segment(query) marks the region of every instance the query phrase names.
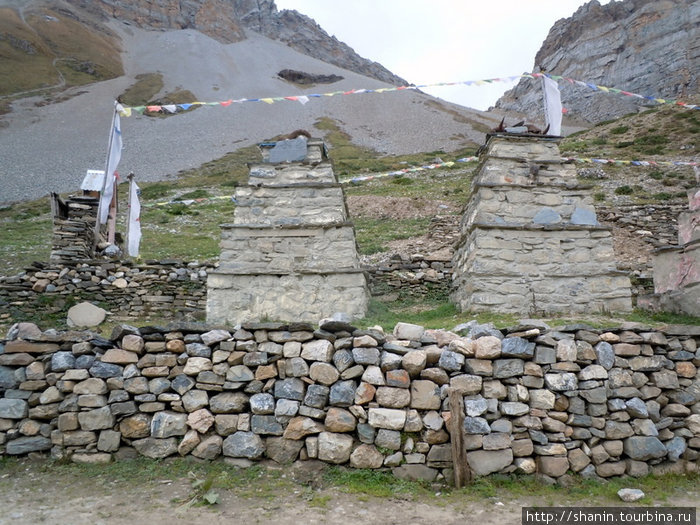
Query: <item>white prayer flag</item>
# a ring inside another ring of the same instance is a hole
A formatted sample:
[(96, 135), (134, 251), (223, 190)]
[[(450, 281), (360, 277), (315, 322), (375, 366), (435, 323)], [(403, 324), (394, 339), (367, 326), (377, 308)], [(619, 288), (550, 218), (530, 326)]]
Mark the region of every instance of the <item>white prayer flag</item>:
[(115, 113), (114, 125), (111, 131), (110, 149), (105, 176), (105, 183), (103, 193), (101, 197), (100, 208), (100, 224), (105, 224), (108, 218), (110, 205), (113, 194), (115, 178), (115, 173), (121, 157), (122, 143), (122, 138), (119, 113)]
[(549, 127), (548, 134), (557, 136), (561, 135), (562, 109), (561, 97), (557, 82), (547, 76), (543, 76), (544, 104), (546, 123)]
[(139, 199), (140, 189), (136, 183), (132, 180), (130, 185), (129, 208), (128, 242), (127, 251), (129, 256), (134, 257), (138, 257), (139, 253), (139, 248), (141, 237), (141, 229), (140, 216), (141, 208)]

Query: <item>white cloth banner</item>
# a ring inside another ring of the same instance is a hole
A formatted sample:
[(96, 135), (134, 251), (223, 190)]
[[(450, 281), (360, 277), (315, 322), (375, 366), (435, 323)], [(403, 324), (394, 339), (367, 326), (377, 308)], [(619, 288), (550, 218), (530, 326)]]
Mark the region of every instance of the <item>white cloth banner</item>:
[(128, 242), (127, 251), (129, 256), (134, 257), (138, 257), (141, 237), (141, 226), (140, 219), (141, 207), (139, 199), (140, 189), (136, 183), (132, 180), (130, 185), (128, 229)]
[(546, 123), (549, 127), (548, 134), (557, 136), (561, 135), (562, 107), (560, 92), (558, 87), (558, 83), (549, 77), (543, 76), (544, 104)]
[(115, 173), (121, 157), (122, 143), (122, 136), (120, 124), (120, 118), (119, 113), (115, 113), (114, 126), (111, 132), (110, 148), (105, 177), (104, 191), (101, 197), (100, 208), (100, 224), (106, 224), (108, 218), (110, 205), (113, 195), (115, 179)]

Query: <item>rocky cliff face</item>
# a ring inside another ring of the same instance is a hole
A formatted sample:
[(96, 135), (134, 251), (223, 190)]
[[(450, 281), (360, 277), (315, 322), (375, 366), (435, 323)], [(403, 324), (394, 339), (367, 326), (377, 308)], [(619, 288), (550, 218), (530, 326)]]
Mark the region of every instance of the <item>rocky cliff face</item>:
[(68, 0), (71, 4), (108, 18), (114, 18), (131, 23), (143, 28), (176, 29), (193, 28), (223, 43), (237, 42), (246, 39), (245, 30), (255, 31), (269, 38), (281, 41), (298, 51), (312, 57), (391, 84), (402, 85), (407, 83), (379, 64), (361, 57), (351, 48), (328, 34), (310, 18), (295, 11), (278, 11), (274, 0), (160, 0), (156, 2), (145, 0)]
[[(539, 71), (541, 67), (550, 73), (646, 95), (672, 99), (682, 99), (699, 93), (700, 47), (700, 3), (693, 0), (630, 0), (614, 1), (602, 6), (596, 0), (592, 0), (577, 10), (572, 17), (556, 22), (535, 58), (534, 71)], [(617, 95), (598, 93), (586, 88), (560, 83), (563, 104), (572, 116), (592, 122), (597, 122), (637, 111), (641, 105), (639, 99)], [(497, 102), (496, 107), (508, 110), (522, 111), (532, 115), (541, 114), (542, 98), (539, 81), (524, 79)]]
[(222, 42), (229, 43), (235, 42), (245, 39), (245, 33), (237, 19), (232, 2), (225, 0), (162, 0), (155, 2), (144, 0), (131, 1), (127, 0), (66, 0), (71, 4), (107, 18), (115, 18), (143, 28), (174, 29), (184, 29), (191, 28), (196, 29)]
[(407, 81), (395, 75), (378, 63), (360, 57), (351, 47), (329, 35), (312, 19), (294, 10), (278, 11), (273, 0), (232, 0), (237, 14), (244, 27), (285, 43), (294, 49), (309, 56), (370, 77), (395, 85), (406, 85)]

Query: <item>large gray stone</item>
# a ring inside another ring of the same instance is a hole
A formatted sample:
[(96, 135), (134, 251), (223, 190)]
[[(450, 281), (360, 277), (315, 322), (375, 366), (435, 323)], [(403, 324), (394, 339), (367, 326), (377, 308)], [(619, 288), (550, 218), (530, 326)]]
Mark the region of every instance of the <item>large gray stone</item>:
[(614, 365), (615, 361), (615, 355), (614, 350), (611, 344), (604, 341), (602, 341), (596, 344), (595, 349), (598, 364), (607, 370), (611, 370)]
[(215, 434), (204, 437), (201, 441), (192, 451), (192, 455), (200, 459), (209, 460), (214, 460), (221, 454), (222, 448), (222, 438)]
[(99, 378), (104, 378), (117, 377), (123, 374), (124, 367), (114, 364), (107, 363), (103, 363), (97, 360), (89, 369), (89, 373), (94, 377)]
[[(524, 361), (521, 359), (498, 359), (493, 362), (493, 377), (501, 379), (504, 378), (508, 378), (516, 376), (523, 375), (524, 371)], [(505, 342), (508, 339), (504, 339)]]
[(329, 341), (320, 339), (307, 342), (302, 345), (301, 357), (307, 360), (312, 361), (330, 362), (333, 356), (334, 349), (332, 343)]
[(545, 374), (545, 383), (550, 390), (557, 391), (575, 391), (578, 387), (578, 382), (575, 374), (568, 372), (563, 373), (549, 373)]
[(150, 437), (133, 441), (132, 445), (140, 454), (153, 459), (161, 459), (177, 453), (178, 449), (177, 439), (173, 437), (165, 439), (157, 439)]
[(468, 416), (464, 418), (463, 429), (468, 434), (487, 434), (491, 432), (491, 429), (486, 419), (479, 417), (472, 417)]
[(51, 359), (51, 370), (54, 372), (59, 372), (74, 368), (76, 359), (73, 353), (69, 351), (59, 351), (52, 354)]
[(509, 466), (513, 460), (513, 455), (511, 449), (490, 451), (486, 450), (478, 450), (467, 452), (467, 459), (470, 466), (476, 475), (483, 476), (497, 472)]
[(380, 365), (380, 354), (379, 350), (375, 347), (357, 347), (352, 349), (352, 353), (355, 363), (362, 365)]
[(431, 482), (435, 480), (440, 470), (421, 464), (408, 464), (396, 467), (392, 469), (393, 475), (400, 479), (410, 481), (426, 481)]
[(78, 413), (78, 419), (81, 429), (86, 430), (96, 430), (109, 429), (114, 426), (114, 417), (109, 407), (107, 406), (97, 409)]
[(280, 436), (283, 434), (284, 430), (281, 424), (277, 420), (274, 415), (259, 415), (255, 414), (250, 417), (251, 431), (256, 434)]
[(403, 430), (406, 420), (406, 411), (404, 410), (381, 408), (370, 408), (368, 412), (368, 421), (371, 426), (377, 428), (383, 428), (393, 430)]
[(224, 392), (212, 397), (209, 402), (211, 412), (216, 414), (229, 413), (241, 413), (247, 409), (249, 402), (248, 396), (240, 392)]
[(322, 385), (309, 385), (304, 399), (304, 404), (310, 407), (321, 409), (327, 404), (330, 390), (329, 387)]
[(461, 371), (465, 361), (465, 356), (459, 353), (448, 350), (443, 350), (440, 355), (438, 366), (443, 369), (449, 372)]
[(19, 455), (51, 449), (52, 444), (50, 439), (42, 436), (32, 436), (30, 437), (22, 437), (9, 441), (6, 445), (6, 454), (11, 455)]
[(304, 383), (301, 379), (295, 378), (289, 378), (282, 380), (275, 381), (274, 392), (274, 396), (277, 398), (291, 399), (292, 400), (301, 401), (304, 399), (305, 387)]
[(12, 399), (0, 398), (0, 418), (9, 419), (22, 419), (28, 416), (28, 405), (27, 401), (20, 399)]
[(271, 437), (266, 439), (266, 453), (267, 457), (280, 464), (290, 464), (295, 461), (304, 445), (304, 441), (301, 441), (286, 439), (282, 437)]
[(69, 327), (92, 327), (97, 326), (103, 322), (106, 316), (106, 311), (99, 307), (88, 302), (81, 302), (71, 307), (67, 313), (67, 323)]
[(186, 434), (187, 430), (187, 414), (167, 411), (164, 411), (155, 413), (151, 422), (151, 437), (161, 439), (176, 436), (182, 436)]
[(337, 382), (330, 387), (329, 404), (333, 406), (348, 407), (354, 404), (355, 394), (357, 387), (356, 381), (348, 380), (346, 381), (341, 381)]
[(318, 458), (322, 461), (331, 463), (340, 464), (347, 462), (350, 458), (352, 452), (353, 442), (353, 437), (347, 434), (327, 432), (321, 432), (318, 437)]
[(270, 393), (257, 393), (250, 397), (250, 408), (252, 413), (262, 415), (269, 414), (273, 414), (275, 410), (275, 399)]
[(687, 448), (687, 443), (684, 437), (676, 436), (664, 444), (668, 452), (668, 457), (670, 461), (678, 461), (682, 456), (685, 452)]
[(533, 224), (540, 224), (547, 225), (556, 224), (562, 222), (562, 218), (560, 214), (552, 208), (548, 207), (543, 207), (533, 216)]
[(15, 388), (19, 384), (19, 380), (17, 378), (15, 374), (15, 369), (4, 366), (0, 366), (0, 390), (7, 390)]
[(350, 463), (353, 468), (370, 469), (376, 469), (381, 467), (384, 461), (384, 457), (382, 453), (378, 451), (374, 445), (368, 444), (362, 444), (353, 451), (350, 458)]
[(536, 343), (530, 342), (526, 339), (519, 337), (507, 337), (501, 341), (501, 357), (510, 357), (524, 359), (533, 359)]
[(256, 459), (261, 457), (265, 451), (265, 446), (262, 439), (257, 434), (250, 432), (239, 431), (227, 437), (223, 442), (222, 447), (223, 456), (252, 459)]
[(420, 341), (426, 329), (422, 326), (403, 322), (400, 322), (395, 325), (393, 332), (394, 336), (399, 340), (403, 340)]
[(434, 410), (439, 409), (441, 405), (440, 392), (440, 387), (432, 381), (424, 380), (414, 380), (411, 384), (410, 393), (411, 391), (411, 407), (420, 410)]
[(243, 365), (236, 365), (230, 367), (226, 374), (226, 380), (233, 382), (248, 382), (254, 380), (254, 374), (251, 369), (247, 366)]
[(667, 453), (667, 449), (658, 438), (651, 436), (632, 436), (624, 440), (624, 453), (629, 457), (635, 460), (644, 461), (664, 457)]
[(627, 412), (634, 418), (645, 418), (649, 417), (649, 413), (646, 405), (640, 398), (635, 397), (626, 401), (625, 404)]

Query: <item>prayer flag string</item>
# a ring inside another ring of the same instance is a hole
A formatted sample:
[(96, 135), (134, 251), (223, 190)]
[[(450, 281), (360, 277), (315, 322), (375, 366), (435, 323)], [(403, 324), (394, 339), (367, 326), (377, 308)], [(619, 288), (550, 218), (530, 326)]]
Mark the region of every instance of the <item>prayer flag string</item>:
[(679, 100), (666, 99), (650, 95), (643, 95), (620, 89), (582, 81), (567, 77), (545, 73), (525, 73), (518, 75), (487, 79), (388, 87), (373, 89), (360, 89), (344, 90), (325, 93), (269, 97), (229, 99), (224, 101), (204, 102), (198, 101), (187, 103), (159, 105), (126, 106), (119, 104), (117, 108), (121, 117), (128, 117), (138, 114), (161, 112), (168, 113), (175, 113), (200, 106), (212, 106), (231, 107), (236, 104), (251, 102), (262, 102), (268, 104), (273, 104), (284, 101), (300, 102), (303, 106), (312, 99), (327, 97), (377, 93), (378, 94), (405, 91), (414, 91), (427, 88), (454, 86), (480, 86), (498, 82), (510, 82), (523, 78), (533, 79), (542, 77), (546, 77), (558, 82), (563, 81), (570, 84), (601, 92), (631, 97), (659, 104), (673, 105), (689, 109), (700, 109), (700, 105), (686, 103)]

